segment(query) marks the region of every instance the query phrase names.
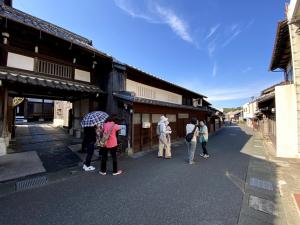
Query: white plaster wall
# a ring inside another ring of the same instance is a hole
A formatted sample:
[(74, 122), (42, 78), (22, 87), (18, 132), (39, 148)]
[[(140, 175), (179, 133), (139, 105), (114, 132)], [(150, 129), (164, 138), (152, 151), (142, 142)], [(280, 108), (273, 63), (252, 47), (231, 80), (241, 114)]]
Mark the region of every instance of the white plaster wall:
[(287, 16), (289, 21), (290, 20), (295, 17), (300, 15), (299, 9), (300, 3), (300, 1), (298, 0), (291, 0), (289, 5), (288, 7), (288, 11)]
[[(300, 65), (300, 36), (298, 30), (298, 25), (293, 23), (289, 24), (289, 30), (291, 45), (291, 50), (292, 60), (291, 65), (293, 69), (293, 81), (296, 88), (296, 93), (297, 99), (295, 104), (298, 104), (297, 109), (297, 117), (294, 122), (298, 124), (297, 129), (297, 138), (296, 138), (298, 142), (298, 157), (300, 154), (300, 101), (300, 73), (299, 69)], [(300, 1), (298, 0), (291, 0), (288, 10), (288, 16), (289, 22), (294, 22), (292, 21), (299, 20), (300, 18), (300, 7), (299, 9)]]
[(243, 105), (243, 118), (245, 119), (249, 118), (253, 118), (255, 115), (255, 113), (257, 109), (257, 102), (249, 102), (251, 103), (247, 103)]
[(69, 118), (69, 111), (72, 107), (72, 103), (71, 102), (63, 101), (54, 101), (54, 116), (53, 125), (56, 126), (68, 126)]
[(298, 153), (297, 122), (297, 112), (296, 93), (296, 89), (294, 83), (289, 85), (279, 86), (275, 87), (275, 93), (276, 115), (276, 155), (279, 157), (297, 157)]
[(77, 80), (88, 82), (92, 81), (91, 80), (91, 77), (90, 72), (81, 70), (79, 69), (75, 69), (75, 74), (74, 79)]
[(7, 66), (9, 67), (21, 69), (32, 71), (34, 70), (34, 58), (9, 52), (8, 53), (7, 62)]
[(130, 91), (135, 93), (137, 97), (140, 97), (148, 99), (161, 101), (178, 104), (182, 104), (182, 96), (171, 92), (160, 89), (146, 85), (133, 81), (129, 79), (126, 79), (126, 91)]

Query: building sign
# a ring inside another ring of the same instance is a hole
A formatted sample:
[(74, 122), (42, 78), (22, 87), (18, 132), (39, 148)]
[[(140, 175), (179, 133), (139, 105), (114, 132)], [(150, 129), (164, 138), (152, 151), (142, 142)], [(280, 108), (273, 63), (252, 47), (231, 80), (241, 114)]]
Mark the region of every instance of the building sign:
[(178, 119), (188, 119), (189, 118), (189, 114), (185, 113), (178, 113)]
[(120, 128), (119, 135), (122, 136), (126, 136), (126, 125), (119, 125), (121, 129)]

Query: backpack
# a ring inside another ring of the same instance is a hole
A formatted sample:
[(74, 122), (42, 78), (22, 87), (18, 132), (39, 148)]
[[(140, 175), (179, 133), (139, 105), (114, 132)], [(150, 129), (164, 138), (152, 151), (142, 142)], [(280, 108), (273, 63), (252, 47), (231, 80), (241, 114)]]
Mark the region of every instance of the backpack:
[(195, 131), (197, 127), (196, 124), (192, 132), (188, 133), (185, 137), (185, 139), (187, 142), (191, 142), (192, 138), (193, 139)]
[(159, 137), (160, 133), (160, 124), (158, 124), (156, 128), (156, 135), (158, 135)]
[(106, 143), (110, 136), (112, 132), (113, 128), (115, 124), (113, 124), (108, 131), (109, 132), (103, 132), (102, 136), (98, 142), (97, 145), (101, 147), (105, 147), (106, 145)]

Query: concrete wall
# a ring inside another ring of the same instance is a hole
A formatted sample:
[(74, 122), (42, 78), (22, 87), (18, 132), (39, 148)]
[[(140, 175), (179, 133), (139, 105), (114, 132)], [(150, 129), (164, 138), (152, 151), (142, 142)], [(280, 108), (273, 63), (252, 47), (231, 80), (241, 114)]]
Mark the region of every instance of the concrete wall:
[(300, 19), (300, 10), (299, 6), (300, 4), (299, 0), (292, 0), (289, 6), (288, 11), (288, 19), (290, 23), (289, 28), (290, 39), (291, 45), (291, 49), (292, 61), (291, 65), (293, 69), (293, 82), (295, 86), (296, 92), (296, 97), (295, 101), (297, 112), (297, 116), (294, 121), (295, 124), (297, 124), (297, 128), (296, 132), (297, 136), (296, 138), (298, 142), (297, 151), (300, 152), (300, 119), (300, 36), (298, 31), (300, 26), (300, 23), (296, 23), (292, 22)]
[(296, 92), (296, 88), (294, 84), (289, 84), (291, 85), (277, 86), (275, 89), (276, 118), (276, 155), (279, 157), (298, 157), (298, 137), (297, 139), (298, 134), (297, 129), (298, 131), (298, 124), (294, 122), (297, 121), (297, 103), (296, 99), (297, 97)]

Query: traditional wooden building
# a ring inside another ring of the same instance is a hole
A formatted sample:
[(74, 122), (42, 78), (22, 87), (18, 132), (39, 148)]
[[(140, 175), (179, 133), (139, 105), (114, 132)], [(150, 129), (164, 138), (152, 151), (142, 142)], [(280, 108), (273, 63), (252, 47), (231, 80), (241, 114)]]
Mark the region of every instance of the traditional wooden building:
[(2, 37), (0, 45), (0, 148), (1, 154), (5, 154), (6, 148), (12, 132), (14, 119), (13, 116), (13, 97), (20, 97), (59, 100), (66, 100), (73, 103), (73, 129), (80, 130), (80, 120), (85, 113), (91, 110), (99, 109), (104, 110), (106, 102), (106, 96), (101, 88), (106, 86), (106, 81), (111, 69), (112, 61), (111, 57), (99, 51), (92, 46), (92, 41), (52, 24), (11, 7), (11, 1), (2, 1), (0, 3), (0, 32)]
[[(172, 131), (172, 139), (176, 140), (185, 136), (185, 125), (190, 122), (191, 118), (195, 117), (206, 122), (210, 132), (213, 132), (222, 126), (221, 117), (217, 109), (212, 108), (210, 103), (205, 100), (206, 96), (194, 92), (166, 81), (128, 65), (122, 65), (118, 62), (118, 72), (115, 76), (116, 80), (114, 83), (120, 85), (111, 93), (117, 102), (113, 101), (116, 105), (116, 109), (119, 113), (122, 112), (123, 118), (125, 118), (124, 122), (128, 131), (128, 149), (134, 152), (142, 151), (157, 146), (156, 127), (160, 117), (164, 115), (168, 117)], [(123, 75), (120, 76), (121, 70), (123, 70)]]
[(260, 96), (256, 99), (258, 108), (258, 113), (257, 111), (255, 115), (258, 120), (258, 129), (262, 132), (263, 136), (269, 138), (276, 147), (276, 114), (275, 93), (275, 87), (278, 86), (285, 84), (283, 83), (278, 83), (280, 84), (273, 85), (269, 87), (262, 91)]
[[(185, 136), (185, 125), (194, 117), (207, 122), (210, 132), (213, 132), (222, 126), (220, 112), (212, 107), (210, 103), (205, 100), (206, 96), (191, 91), (179, 86), (163, 80), (133, 67), (120, 62), (93, 47), (92, 41), (55, 25), (13, 8), (10, 0), (0, 0), (0, 33), (2, 38), (0, 46), (0, 154), (4, 154), (13, 129), (14, 120), (13, 115), (14, 110), (13, 99), (17, 97), (37, 99), (62, 100), (72, 102), (71, 124), (69, 128), (77, 134), (81, 132), (80, 121), (86, 112), (97, 110), (105, 111), (109, 114), (115, 114), (119, 115), (122, 128), (120, 139), (123, 151), (127, 148), (129, 152), (136, 152), (151, 148), (157, 144), (157, 138), (154, 129), (161, 115), (166, 115), (169, 119), (173, 131), (172, 138), (177, 139)], [(64, 124), (59, 116), (57, 122)]]

